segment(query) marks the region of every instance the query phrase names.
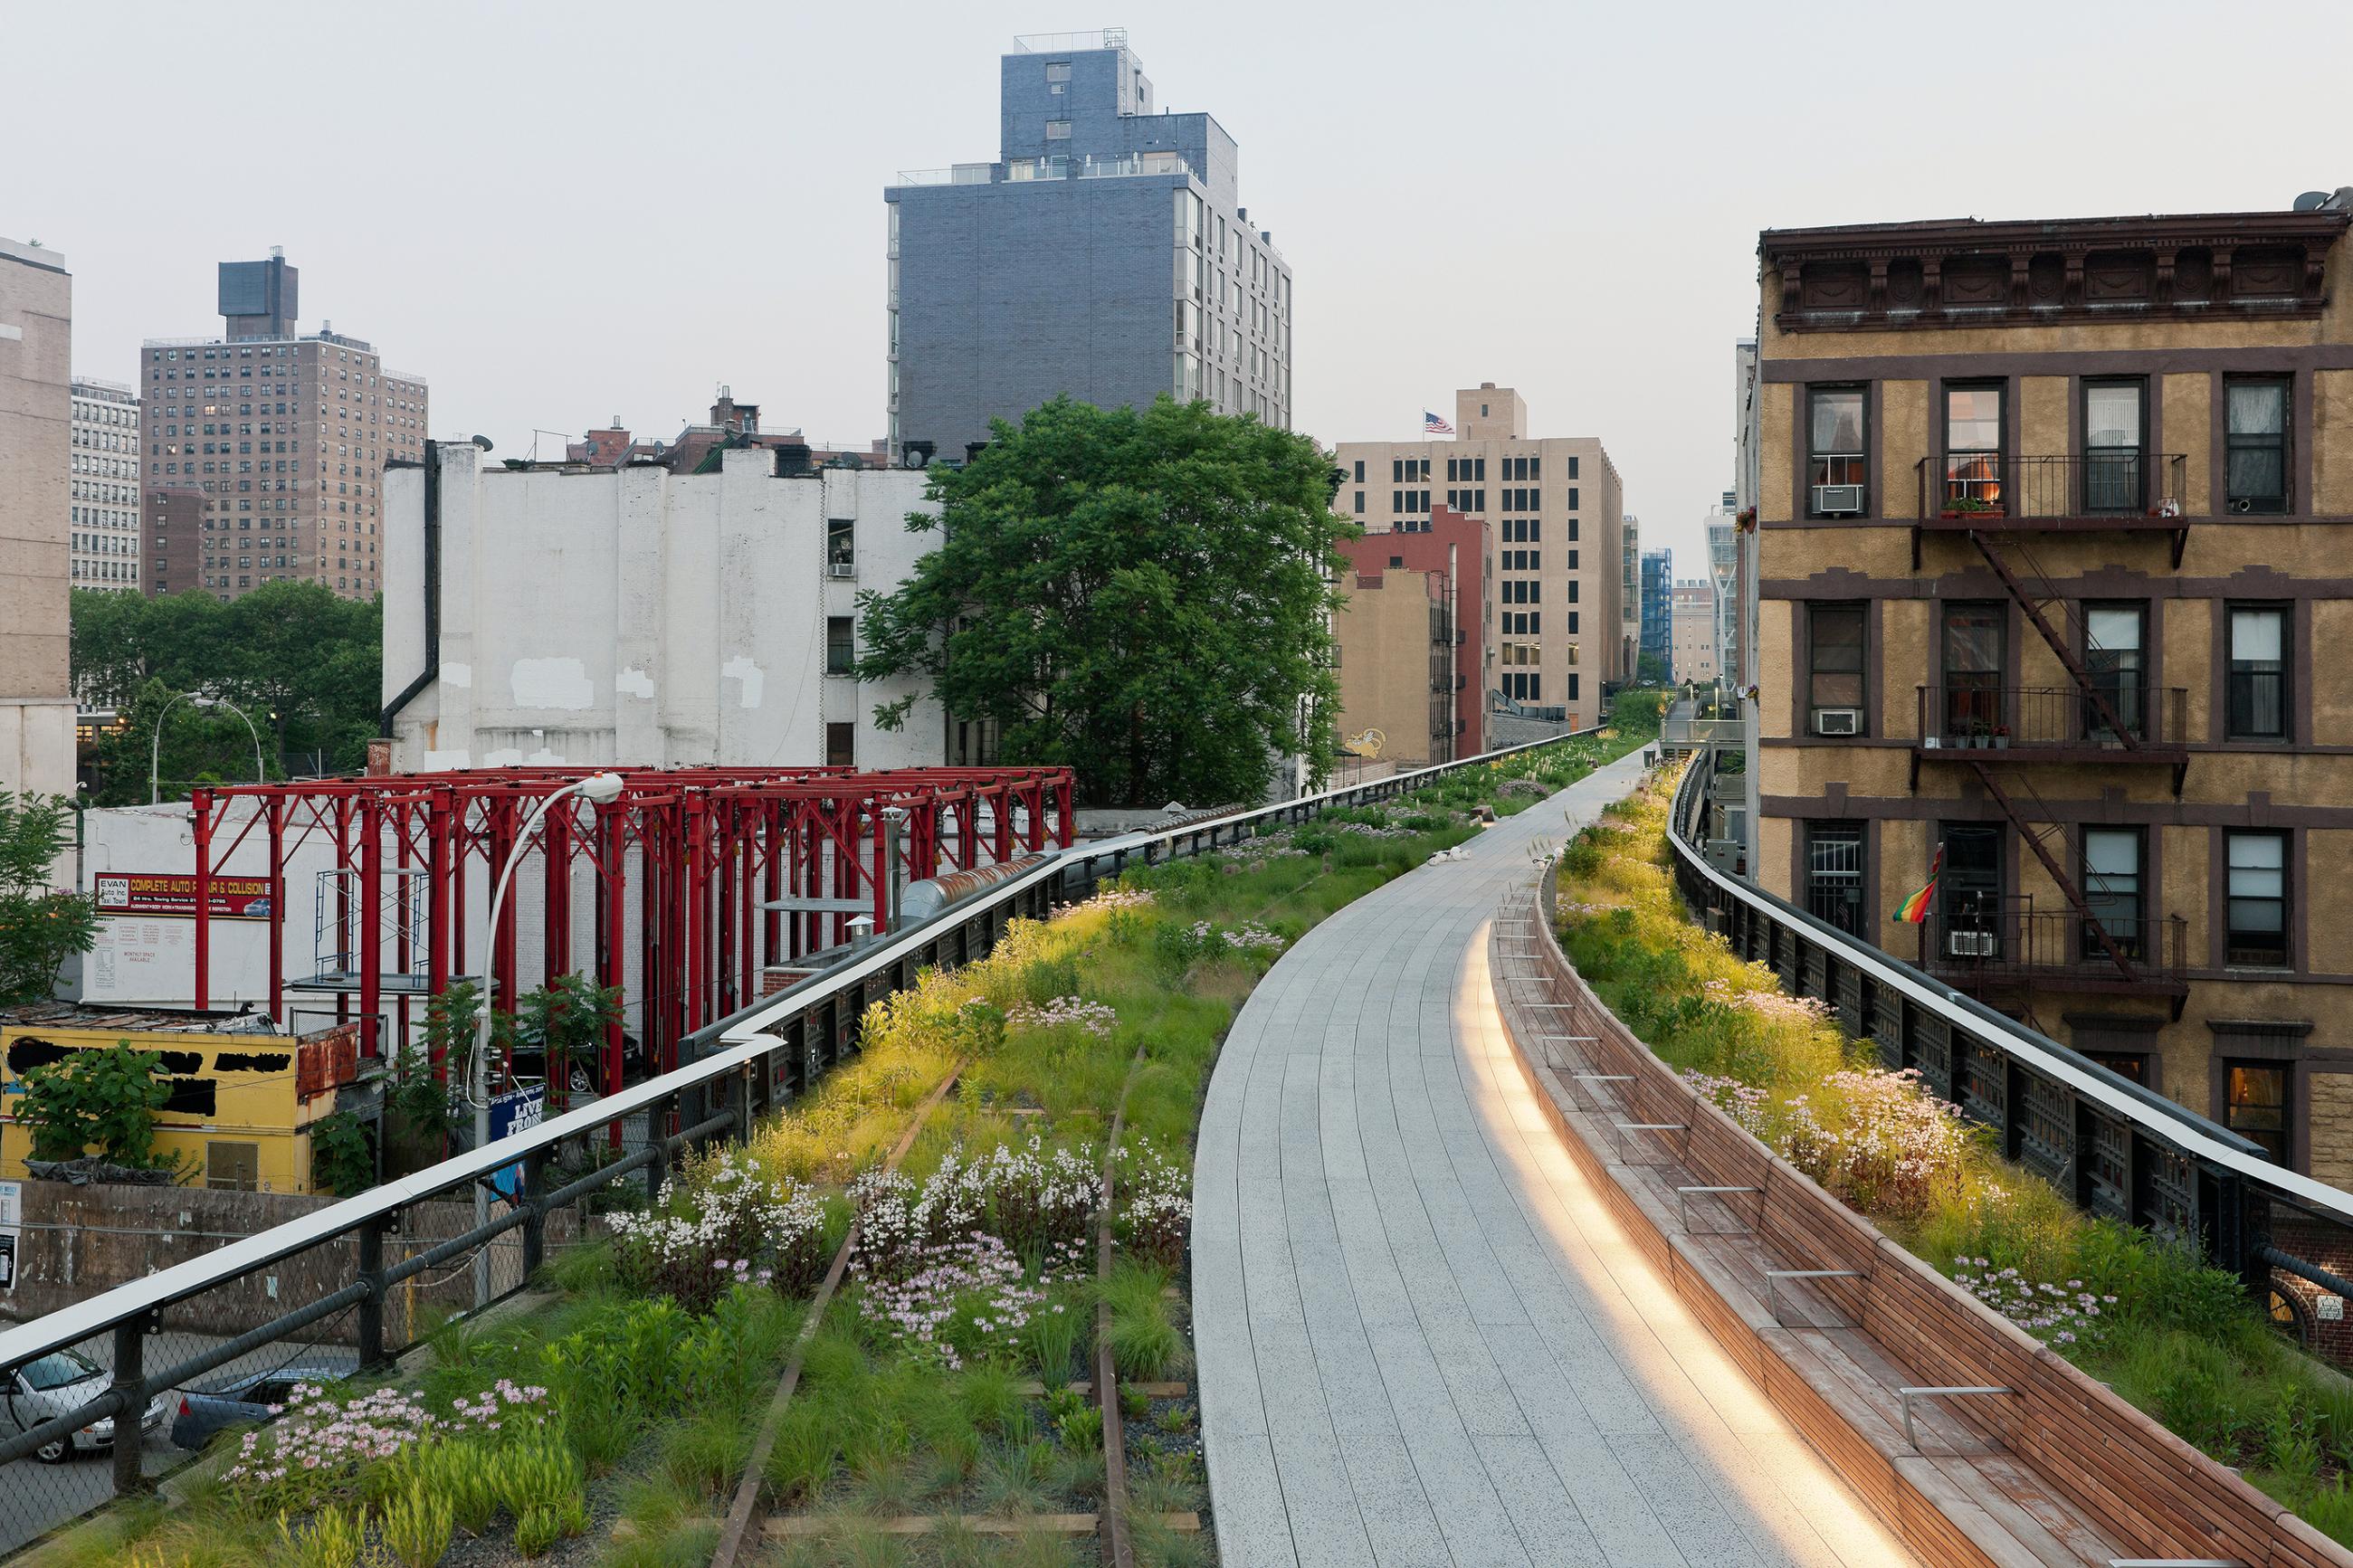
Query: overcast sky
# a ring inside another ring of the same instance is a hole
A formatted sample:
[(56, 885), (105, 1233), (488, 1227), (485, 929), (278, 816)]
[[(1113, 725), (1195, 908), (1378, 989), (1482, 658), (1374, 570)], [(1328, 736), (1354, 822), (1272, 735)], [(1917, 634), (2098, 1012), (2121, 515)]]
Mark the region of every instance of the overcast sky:
[(301, 272), (302, 331), (327, 320), (430, 381), (434, 436), (490, 435), (501, 457), (524, 454), (537, 427), (574, 435), (611, 416), (666, 438), (723, 383), (819, 441), (860, 445), (883, 434), (884, 185), (896, 172), (995, 155), (997, 59), (1015, 35), (1124, 26), (1164, 107), (1213, 112), (1240, 142), (1241, 198), (1295, 269), (1296, 422), (1322, 440), (1411, 437), (1458, 386), (1490, 380), (1523, 390), (1535, 435), (1595, 435), (1613, 452), (1644, 533), (1696, 568), (1702, 515), (1730, 483), (1732, 342), (1755, 331), (1754, 244), (1760, 226), (1973, 216), (1998, 217), (2284, 208), (2299, 191), (2353, 183), (2348, 2), (1913, 4), (1298, 4), (1202, 0), (1101, 10), (945, 3), (667, 6), (607, 5), (58, 4), (0, 0), (0, 234), (63, 250), (75, 278), (77, 374), (129, 381), (142, 338), (216, 333), (214, 263), (284, 249)]

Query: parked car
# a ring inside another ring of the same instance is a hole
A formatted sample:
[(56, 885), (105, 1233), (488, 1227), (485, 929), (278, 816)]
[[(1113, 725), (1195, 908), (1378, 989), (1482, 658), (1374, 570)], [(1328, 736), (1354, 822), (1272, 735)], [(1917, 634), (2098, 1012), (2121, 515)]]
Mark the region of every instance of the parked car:
[(333, 1383), (350, 1375), (350, 1370), (304, 1364), (251, 1372), (204, 1389), (192, 1389), (182, 1393), (169, 1438), (176, 1447), (192, 1450), (203, 1449), (216, 1433), (230, 1426), (268, 1421), (273, 1407), (288, 1405), (297, 1384), (319, 1385)]
[[(101, 1395), (111, 1384), (111, 1375), (90, 1359), (69, 1348), (40, 1357), (19, 1369), (0, 1392), (0, 1411), (20, 1433), (72, 1412)], [(47, 1464), (62, 1463), (74, 1453), (111, 1447), (116, 1423), (111, 1416), (86, 1426), (36, 1450), (37, 1458)], [(139, 1422), (142, 1435), (161, 1425), (168, 1406), (164, 1396), (153, 1397)]]

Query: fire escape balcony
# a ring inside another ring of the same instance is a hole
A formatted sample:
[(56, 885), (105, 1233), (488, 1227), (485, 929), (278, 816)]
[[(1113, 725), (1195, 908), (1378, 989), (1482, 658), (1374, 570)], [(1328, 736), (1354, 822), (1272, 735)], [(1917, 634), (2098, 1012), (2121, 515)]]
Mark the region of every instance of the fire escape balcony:
[(2098, 925), (2126, 962), (2119, 964), (2084, 915), (2074, 910), (2038, 910), (2022, 902), (1982, 912), (1935, 911), (1925, 928), (1926, 968), (1950, 984), (1984, 999), (1989, 994), (2007, 997), (2030, 987), (2077, 993), (2123, 994), (2183, 999), (2189, 994), (2187, 923), (2180, 916), (2133, 917), (2109, 913), (2097, 916)]
[(2010, 766), (2059, 763), (2158, 765), (2180, 771), (2188, 765), (2186, 688), (2142, 688), (2119, 684), (2049, 688), (1921, 686), (1917, 689), (1917, 731), (1913, 751), (1914, 787), (1922, 761)]
[(2170, 537), (2172, 565), (2179, 567), (2187, 537), (2185, 455), (2118, 451), (2079, 455), (1954, 454), (1924, 458), (1917, 465), (1918, 510), (1913, 530), (1914, 564), (1918, 566), (1923, 532), (2161, 532)]

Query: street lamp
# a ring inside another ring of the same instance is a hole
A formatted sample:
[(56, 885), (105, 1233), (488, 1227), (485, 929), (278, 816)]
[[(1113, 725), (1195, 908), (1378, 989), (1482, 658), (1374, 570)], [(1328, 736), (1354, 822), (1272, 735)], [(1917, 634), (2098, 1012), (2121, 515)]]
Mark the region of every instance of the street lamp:
[[(626, 783), (617, 773), (598, 773), (556, 789), (542, 799), (524, 823), (499, 875), (485, 927), (482, 994), (474, 1046), (468, 1075), (468, 1094), (474, 1110), (474, 1148), (479, 1151), (490, 1143), (489, 1052), (491, 1016), (493, 957), (505, 896), (513, 872), (528, 847), (533, 830), (557, 802), (575, 794), (596, 805), (609, 804), (622, 794)], [(490, 1250), (486, 1243), (477, 1248), (473, 1268), (476, 1310), (488, 1306), (491, 1293)], [(489, 1187), (486, 1178), (478, 1176), (473, 1186), (476, 1229), (489, 1220)]]
[(221, 707), (236, 713), (246, 724), (254, 744), (257, 777), (256, 783), (267, 783), (258, 731), (241, 710), (225, 700), (184, 692), (174, 694), (158, 712), (151, 742), (151, 805), (160, 804), (159, 771), (160, 754), (160, 733), (164, 719), (174, 705), (185, 700), (196, 707)]

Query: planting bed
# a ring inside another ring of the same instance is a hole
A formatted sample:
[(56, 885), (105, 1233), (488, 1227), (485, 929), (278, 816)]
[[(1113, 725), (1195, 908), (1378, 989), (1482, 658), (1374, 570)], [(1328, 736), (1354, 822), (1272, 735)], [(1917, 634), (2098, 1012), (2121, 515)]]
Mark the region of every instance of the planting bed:
[(2084, 1215), (2040, 1178), (2000, 1158), (1989, 1136), (1924, 1089), (1915, 1074), (1886, 1071), (1871, 1043), (1848, 1040), (1819, 1001), (1786, 996), (1769, 967), (1743, 962), (1720, 939), (1691, 923), (1673, 885), (1666, 841), (1672, 778), (1620, 803), (1564, 848), (1557, 875), (1558, 931), (1565, 952), (1597, 996), (1671, 1068), (1767, 1146), (1971, 1294), (2341, 1542), (2353, 1542), (2353, 1383), (2299, 1352), (2258, 1313), (2236, 1278), (2132, 1228)]
[[(710, 1563), (745, 1480), (758, 1514), (733, 1561), (778, 1564), (1194, 1563), (1212, 1561), (1187, 1302), (1191, 1144), (1205, 1078), (1237, 1006), (1291, 942), (1334, 910), (1476, 832), (1482, 809), (1507, 816), (1638, 742), (1632, 727), (1464, 773), (1383, 809), (1341, 811), (1219, 854), (1140, 870), (1047, 921), (1018, 922), (987, 958), (878, 1002), (862, 1023), (860, 1054), (744, 1145), (689, 1158), (654, 1202), (550, 1266), (544, 1304), (485, 1327), (445, 1326), (401, 1395), (333, 1388), (257, 1434), (230, 1435), (212, 1474), (186, 1483), (182, 1505), (125, 1505), (39, 1550), (39, 1568), (128, 1562), (147, 1568), (241, 1564), (598, 1563), (630, 1568)], [(1105, 1464), (1106, 1425), (1118, 1427), (1124, 1486)], [(813, 1307), (855, 1224), (836, 1290)], [(295, 1434), (332, 1433), (314, 1455)]]

